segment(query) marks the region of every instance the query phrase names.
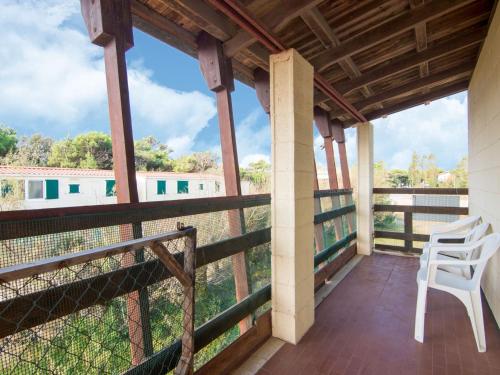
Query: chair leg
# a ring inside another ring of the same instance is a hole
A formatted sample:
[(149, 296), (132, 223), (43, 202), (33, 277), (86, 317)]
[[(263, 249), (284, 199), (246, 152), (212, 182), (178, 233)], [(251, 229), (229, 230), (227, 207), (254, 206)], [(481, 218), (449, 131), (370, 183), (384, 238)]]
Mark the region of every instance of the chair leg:
[(479, 352), (486, 352), (486, 341), (485, 336), (484, 321), (480, 291), (476, 292), (471, 292), (471, 299), (472, 311), (474, 319), (473, 320), (471, 315), (471, 321), (473, 328), (477, 346)]
[(426, 306), (427, 284), (423, 282), (418, 282), (418, 291), (416, 308), (415, 323), (415, 340), (419, 342), (423, 343), (424, 339), (425, 316)]

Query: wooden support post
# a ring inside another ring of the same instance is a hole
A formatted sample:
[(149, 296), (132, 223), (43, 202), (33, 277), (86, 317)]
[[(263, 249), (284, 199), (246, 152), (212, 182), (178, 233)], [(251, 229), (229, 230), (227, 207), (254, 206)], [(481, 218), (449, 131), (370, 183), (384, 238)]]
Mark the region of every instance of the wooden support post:
[(195, 347), (194, 345), (195, 321), (195, 276), (196, 272), (195, 261), (196, 237), (196, 230), (194, 229), (185, 237), (184, 260), (184, 274), (190, 279), (190, 283), (184, 286), (184, 294), (183, 309), (184, 313), (183, 320), (183, 325), (182, 346), (181, 357), (175, 371), (175, 375), (193, 375)]
[[(330, 189), (334, 190), (339, 188), (337, 173), (336, 169), (331, 130), (331, 126), (329, 116), (327, 112), (321, 108), (315, 106), (314, 111), (314, 119), (319, 132), (324, 140), (324, 147), (326, 156), (328, 176), (329, 178), (329, 185)], [(335, 237), (336, 240), (343, 238), (342, 221), (340, 217), (334, 219)], [(332, 209), (340, 208), (340, 199), (337, 195), (332, 198)]]
[[(138, 203), (138, 196), (135, 169), (135, 161), (126, 64), (125, 52), (133, 46), (132, 20), (130, 10), (130, 2), (125, 0), (81, 0), (81, 11), (92, 43), (104, 47), (104, 57), (111, 131), (114, 170), (116, 185), (117, 203)], [(149, 315), (149, 302), (146, 289), (131, 293), (127, 296), (127, 306), (128, 324), (131, 347), (132, 364), (137, 364), (153, 352)], [(120, 226), (120, 234), (122, 242), (128, 240), (142, 236), (141, 224)], [(143, 260), (143, 251), (139, 250), (136, 254), (130, 253), (124, 254), (122, 261), (122, 266), (127, 266)]]
[[(345, 134), (344, 129), (341, 123), (331, 123), (331, 130), (333, 138), (337, 143), (339, 151), (339, 156), (341, 168), (342, 178), (342, 187), (345, 189), (352, 189), (350, 177), (345, 141)], [(349, 233), (352, 233), (355, 225), (355, 215), (351, 213), (347, 215), (347, 221)], [(353, 203), (352, 195), (345, 195), (346, 206)]]
[[(314, 225), (314, 233), (315, 247), (316, 253), (320, 252), (325, 248), (324, 241), (324, 232), (323, 223)], [(314, 191), (319, 190), (319, 186), (317, 170), (316, 165), (315, 158), (313, 158), (314, 168)], [(321, 205), (321, 198), (314, 198), (314, 213), (317, 214), (322, 212)]]
[[(404, 233), (407, 234), (413, 234), (413, 214), (410, 212), (404, 212)], [(413, 248), (413, 241), (411, 240), (405, 240), (404, 245), (404, 246), (407, 251), (411, 251)]]
[[(216, 93), (218, 115), (221, 143), (222, 159), (225, 184), (225, 191), (227, 196), (241, 196), (241, 190), (238, 160), (232, 108), (231, 93), (234, 89), (234, 81), (232, 71), (231, 61), (224, 56), (221, 42), (205, 32), (201, 32), (197, 39), (198, 47), (198, 55), (201, 69), (209, 89)], [(249, 295), (249, 284), (247, 275), (246, 254), (242, 252), (232, 256), (232, 261), (236, 292), (236, 298), (238, 302)], [(229, 230), (232, 238), (245, 232), (245, 224), (243, 210), (230, 210), (228, 215)], [(239, 323), (240, 334), (244, 333), (252, 326), (250, 315)]]

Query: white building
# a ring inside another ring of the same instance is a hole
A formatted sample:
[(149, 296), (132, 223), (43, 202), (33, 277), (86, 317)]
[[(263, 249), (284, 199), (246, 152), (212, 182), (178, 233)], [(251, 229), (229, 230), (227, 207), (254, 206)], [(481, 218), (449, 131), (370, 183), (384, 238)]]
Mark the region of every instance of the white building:
[[(73, 169), (69, 168), (32, 167), (0, 166), (0, 201), (9, 199), (9, 192), (13, 192), (10, 199), (11, 209), (32, 209), (116, 203), (114, 174), (112, 170)], [(156, 201), (217, 196), (224, 195), (224, 183), (223, 176), (213, 174), (191, 173), (157, 172), (137, 172), (137, 180), (139, 201)]]

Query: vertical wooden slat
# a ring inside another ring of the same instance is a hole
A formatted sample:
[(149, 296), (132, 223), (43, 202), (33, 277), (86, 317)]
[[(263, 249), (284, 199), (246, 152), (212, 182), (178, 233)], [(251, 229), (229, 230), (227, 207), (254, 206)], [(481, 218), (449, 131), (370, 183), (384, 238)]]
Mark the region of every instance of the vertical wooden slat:
[[(410, 212), (404, 212), (404, 230), (405, 234), (413, 234), (413, 214)], [(413, 241), (411, 240), (405, 240), (405, 244), (404, 246), (406, 250), (411, 251), (413, 247)]]
[[(346, 150), (345, 137), (343, 137), (342, 142), (337, 141), (339, 152), (339, 156), (341, 167), (342, 178), (343, 188), (346, 189), (351, 189), (352, 187), (351, 185), (349, 169)], [(349, 230), (349, 234), (353, 232), (355, 219), (355, 214), (347, 214), (347, 221)], [(349, 205), (353, 203), (352, 194), (350, 194), (345, 196), (346, 204)], [(345, 130), (342, 127), (341, 131), (343, 135)]]
[[(315, 247), (316, 253), (320, 252), (325, 248), (324, 243), (324, 238), (323, 223), (314, 225), (314, 231)], [(313, 159), (314, 167), (314, 191), (319, 190), (319, 186), (318, 177), (315, 159)], [(322, 212), (321, 205), (321, 198), (314, 198), (314, 208), (315, 214)]]
[[(232, 106), (231, 93), (234, 89), (231, 61), (224, 56), (222, 49), (222, 43), (203, 31), (197, 39), (199, 60), (201, 69), (209, 89), (216, 93), (217, 106), (221, 145), (222, 158), (226, 196), (241, 196), (241, 187)], [(235, 282), (237, 302), (249, 295), (249, 286), (245, 252), (242, 252), (231, 257)], [(228, 212), (229, 233), (232, 237), (237, 236), (245, 232), (245, 224), (243, 210), (232, 210)], [(252, 326), (250, 316), (240, 322), (239, 326), (241, 335)]]
[[(329, 182), (330, 189), (334, 190), (339, 188), (338, 180), (335, 161), (332, 138), (328, 137), (324, 139), (324, 145), (327, 163), (327, 168), (328, 172)], [(334, 219), (335, 234), (336, 240), (339, 240), (343, 237), (342, 222), (341, 218)], [(332, 208), (340, 208), (340, 198), (337, 196), (332, 196)]]
[[(104, 47), (104, 58), (111, 132), (114, 170), (116, 185), (117, 203), (138, 203), (137, 185), (135, 171), (135, 159), (125, 54), (126, 50), (133, 45), (132, 28), (130, 10), (130, 2), (122, 0), (81, 0), (82, 12), (92, 42)], [(127, 315), (131, 350), (132, 364), (138, 364), (147, 356), (152, 354), (152, 342), (149, 317), (149, 302), (146, 288), (127, 295)], [(120, 236), (121, 242), (142, 236), (142, 229), (140, 224), (120, 225)], [(128, 266), (143, 260), (143, 251), (134, 253), (126, 253), (122, 258), (121, 265)]]
[(183, 319), (183, 332), (181, 341), (182, 343), (181, 357), (175, 371), (175, 375), (192, 375), (193, 373), (195, 347), (194, 349), (195, 315), (195, 260), (196, 238), (196, 231), (194, 228), (191, 233), (185, 237), (184, 260), (184, 273), (191, 280), (190, 285), (184, 285), (184, 291), (183, 310), (184, 314)]

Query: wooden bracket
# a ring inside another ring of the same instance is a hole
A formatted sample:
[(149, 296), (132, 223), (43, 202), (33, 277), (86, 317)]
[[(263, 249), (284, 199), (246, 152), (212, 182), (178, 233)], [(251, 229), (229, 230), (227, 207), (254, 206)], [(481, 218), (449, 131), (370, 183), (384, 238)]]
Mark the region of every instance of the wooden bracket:
[(207, 83), (208, 88), (212, 91), (217, 92), (225, 89), (230, 92), (234, 91), (234, 81), (233, 77), (232, 64), (230, 59), (224, 56), (221, 41), (220, 41), (204, 31), (202, 31), (198, 36), (197, 40), (198, 48), (198, 56), (202, 73)]
[(330, 133), (332, 137), (332, 139), (336, 141), (338, 143), (344, 143), (345, 141), (345, 137), (343, 123), (337, 120), (331, 120), (330, 123)]
[(314, 118), (316, 126), (320, 134), (323, 138), (327, 138), (331, 137), (331, 133), (330, 120), (328, 114), (325, 110), (320, 107), (316, 106), (315, 108), (314, 106)]
[(154, 242), (150, 247), (164, 265), (179, 281), (183, 285), (184, 297), (182, 308), (184, 312), (181, 356), (177, 365), (174, 371), (174, 375), (192, 375), (194, 364), (194, 332), (195, 294), (194, 290), (195, 286), (195, 268), (196, 229), (191, 229), (191, 232), (185, 237), (184, 258), (184, 265), (181, 266), (167, 248), (160, 242)]
[(81, 9), (84, 20), (91, 42), (97, 45), (104, 47), (114, 38), (123, 39), (126, 51), (134, 45), (133, 37), (131, 6), (129, 0), (81, 0)]
[(270, 114), (270, 77), (268, 72), (261, 68), (255, 69), (253, 74), (254, 76), (255, 87), (257, 96), (258, 99), (266, 114)]

